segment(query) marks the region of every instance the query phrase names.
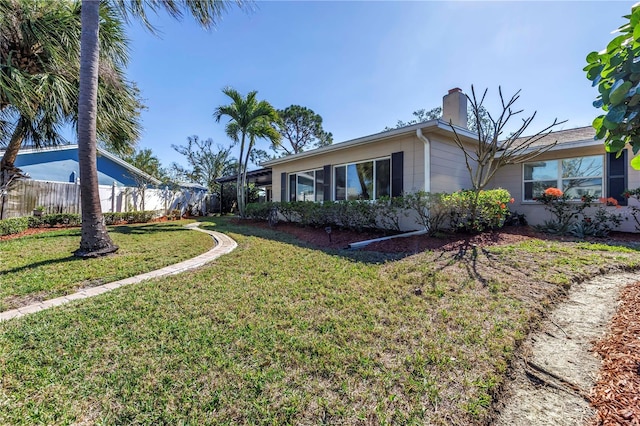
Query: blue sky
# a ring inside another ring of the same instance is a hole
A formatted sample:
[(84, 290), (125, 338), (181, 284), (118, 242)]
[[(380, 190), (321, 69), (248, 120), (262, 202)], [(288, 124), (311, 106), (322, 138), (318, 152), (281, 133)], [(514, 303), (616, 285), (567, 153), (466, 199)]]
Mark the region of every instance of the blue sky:
[(204, 31), (188, 17), (178, 23), (164, 14), (151, 18), (162, 34), (156, 37), (137, 24), (130, 25), (131, 55), (128, 77), (139, 85), (147, 108), (142, 115), (144, 129), (139, 148), (151, 148), (165, 166), (184, 160), (171, 148), (171, 144), (185, 144), (188, 136), (193, 135), (227, 146), (231, 143), (224, 132), (224, 122), (216, 123), (211, 116), (216, 107), (229, 102), (220, 89), (229, 85), (245, 94), (252, 89), (277, 108), (298, 104), (312, 109), (323, 117), (325, 130), (333, 133), (335, 143), (379, 132), (386, 126), (393, 126), (398, 119), (409, 120), (414, 110), (439, 106), (448, 89), (459, 87), (468, 94), (472, 84), (479, 90), (489, 89), (487, 108), (494, 112), (498, 104), (498, 85), (508, 96), (522, 89), (517, 105), (527, 116), (538, 111), (530, 130), (535, 131), (551, 123), (555, 117), (568, 121), (562, 128), (589, 125), (598, 112), (591, 104), (597, 93), (581, 71), (588, 53), (605, 47), (612, 37), (611, 31), (620, 26), (633, 3), (624, 1), (588, 2), (517, 1), (377, 2), (305, 2), (294, 2), (257, 2), (253, 12), (247, 13), (235, 8), (226, 14), (213, 31)]

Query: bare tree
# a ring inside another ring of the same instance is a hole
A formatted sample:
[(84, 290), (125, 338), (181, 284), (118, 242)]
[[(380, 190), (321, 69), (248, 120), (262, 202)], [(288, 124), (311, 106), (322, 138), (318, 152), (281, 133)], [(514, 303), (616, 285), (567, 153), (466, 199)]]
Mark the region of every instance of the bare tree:
[[(519, 115), (523, 110), (514, 111), (512, 107), (519, 98), (520, 89), (506, 102), (501, 89), (498, 89), (502, 108), (500, 114), (494, 117), (491, 113), (484, 109), (483, 105), (487, 92), (487, 88), (479, 100), (472, 85), (472, 96), (466, 98), (470, 101), (471, 113), (476, 126), (477, 143), (470, 144), (462, 139), (451, 122), (449, 123), (454, 133), (454, 141), (463, 153), (466, 167), (470, 176), (474, 195), (469, 213), (471, 223), (475, 223), (480, 213), (479, 208), (480, 193), (487, 186), (498, 170), (507, 165), (523, 163), (530, 160), (551, 149), (558, 142), (542, 143), (542, 139), (551, 133), (553, 128), (565, 122), (554, 119), (553, 123), (531, 136), (522, 136), (535, 117), (536, 111), (530, 116), (522, 119), (520, 126), (506, 137), (503, 136), (508, 124), (512, 118)], [(484, 119), (485, 124), (481, 125)]]
[[(487, 92), (487, 88), (479, 100), (476, 95), (474, 87), (472, 85), (472, 97), (467, 96), (470, 103), (471, 111), (477, 129), (477, 143), (472, 146), (464, 142), (454, 126), (450, 124), (454, 134), (454, 140), (456, 144), (463, 152), (466, 167), (469, 173), (474, 191), (479, 192), (487, 186), (498, 170), (507, 165), (524, 163), (548, 151), (556, 145), (557, 141), (546, 144), (539, 143), (542, 139), (550, 134), (555, 127), (566, 122), (555, 119), (551, 125), (530, 136), (522, 136), (536, 116), (536, 111), (531, 116), (522, 119), (522, 123), (516, 130), (505, 137), (503, 135), (511, 119), (524, 111), (511, 109), (520, 97), (520, 89), (506, 102), (501, 89), (498, 89), (502, 107), (501, 113), (495, 117), (488, 111), (485, 118), (483, 105)], [(488, 118), (490, 126), (479, 125)]]

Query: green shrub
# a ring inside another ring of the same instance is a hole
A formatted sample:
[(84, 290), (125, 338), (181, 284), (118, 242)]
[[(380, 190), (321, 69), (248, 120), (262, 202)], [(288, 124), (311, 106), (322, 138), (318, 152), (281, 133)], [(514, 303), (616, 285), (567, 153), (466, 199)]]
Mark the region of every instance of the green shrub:
[(450, 216), (450, 211), (447, 205), (445, 204), (444, 199), (447, 194), (443, 193), (433, 193), (422, 191), (406, 194), (403, 198), (404, 202), (404, 206), (407, 211), (415, 213), (415, 220), (416, 224), (428, 230), (428, 234), (432, 236), (448, 227)]
[(260, 220), (268, 220), (271, 209), (275, 207), (275, 204), (271, 202), (266, 202), (262, 203), (249, 203), (246, 205), (245, 212), (246, 217), (248, 218)]
[(179, 209), (172, 209), (167, 216), (168, 220), (177, 220), (181, 219), (181, 210)]
[(299, 214), (295, 206), (296, 202), (281, 202), (277, 204), (278, 212), (283, 216), (286, 222), (299, 222), (300, 218), (299, 219)]
[[(598, 198), (600, 203), (590, 216), (588, 208), (592, 206), (594, 199), (591, 195), (585, 195), (578, 201), (570, 197), (557, 188), (547, 188), (542, 195), (535, 199), (544, 205), (546, 210), (551, 213), (552, 219), (533, 227), (539, 231), (552, 234), (569, 235), (579, 238), (592, 237), (605, 237), (622, 223), (623, 218), (621, 214), (610, 211), (607, 207), (621, 208), (615, 198)], [(630, 191), (626, 190), (623, 195), (628, 198)]]
[(103, 213), (104, 220), (106, 225), (112, 225), (117, 224), (122, 222), (131, 223), (144, 223), (148, 222), (153, 219), (155, 215), (155, 211), (135, 211), (131, 212), (109, 212)]
[(509, 214), (508, 204), (514, 202), (507, 190), (503, 189), (494, 189), (490, 190), (477, 191), (469, 190), (462, 190), (443, 196), (444, 205), (449, 209), (450, 213), (451, 226), (454, 231), (477, 232), (481, 232), (487, 229), (493, 229), (502, 227)]
[(402, 216), (406, 216), (409, 214), (405, 208), (405, 202), (403, 197), (396, 197), (392, 198), (388, 197), (382, 197), (375, 201), (373, 205), (375, 217), (377, 218), (376, 225), (377, 228), (388, 231), (400, 232), (400, 220)]
[(25, 231), (29, 226), (29, 217), (17, 217), (15, 218), (11, 218), (0, 220), (0, 235), (7, 235), (16, 234)]
[(333, 225), (343, 228), (358, 231), (377, 228), (376, 208), (374, 202), (366, 201), (340, 201), (334, 203), (331, 209), (333, 213), (332, 218)]
[(80, 225), (81, 221), (80, 215), (76, 214), (63, 213), (61, 214), (54, 214), (42, 216), (42, 220), (45, 225), (52, 227), (59, 225), (71, 226), (75, 226)]

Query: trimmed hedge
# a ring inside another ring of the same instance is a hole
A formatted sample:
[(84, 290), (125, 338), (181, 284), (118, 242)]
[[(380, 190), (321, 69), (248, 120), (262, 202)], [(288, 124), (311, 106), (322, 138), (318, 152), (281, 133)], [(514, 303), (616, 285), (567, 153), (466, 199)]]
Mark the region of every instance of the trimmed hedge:
[(259, 220), (267, 220), (272, 209), (276, 207), (280, 218), (287, 222), (295, 222), (303, 226), (324, 227), (331, 226), (358, 231), (373, 229), (396, 232), (400, 231), (400, 219), (413, 215), (416, 225), (427, 229), (431, 236), (445, 230), (472, 232), (481, 232), (487, 229), (493, 229), (502, 227), (510, 213), (508, 206), (513, 200), (507, 190), (501, 189), (479, 191), (476, 199), (476, 192), (469, 190), (461, 190), (451, 194), (441, 193), (429, 193), (422, 191), (391, 199), (387, 197), (374, 201), (347, 201), (316, 203), (308, 201), (304, 202), (283, 202), (253, 203), (248, 204), (246, 210), (247, 217)]
[(133, 212), (109, 212), (103, 213), (106, 225), (111, 225), (120, 223), (125, 222), (130, 224), (133, 223), (145, 223), (150, 221), (155, 215), (155, 211), (135, 211)]
[[(58, 226), (77, 226), (81, 224), (81, 217), (77, 214), (51, 214), (40, 216), (29, 216), (5, 219), (0, 221), (0, 236), (15, 234), (22, 232), (29, 228), (53, 227)], [(112, 212), (103, 213), (106, 225), (111, 225), (121, 223), (145, 223), (150, 221), (156, 215), (156, 211), (135, 211), (137, 212), (117, 213), (110, 213)]]
[(508, 205), (514, 201), (507, 190), (503, 189), (493, 189), (491, 190), (484, 190), (477, 193), (472, 190), (462, 190), (444, 196), (442, 201), (445, 206), (450, 212), (450, 226), (454, 231), (477, 232), (482, 232), (487, 229), (494, 229), (502, 227), (510, 213)]
[(0, 220), (0, 234), (1, 236), (19, 233), (24, 231), (29, 228), (29, 217), (17, 217), (15, 218), (11, 218)]

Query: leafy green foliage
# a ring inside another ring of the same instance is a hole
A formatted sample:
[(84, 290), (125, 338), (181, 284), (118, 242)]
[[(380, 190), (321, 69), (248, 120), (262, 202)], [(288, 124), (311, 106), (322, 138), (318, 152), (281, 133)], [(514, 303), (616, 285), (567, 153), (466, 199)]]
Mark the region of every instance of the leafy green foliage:
[(231, 156), (231, 147), (224, 148), (223, 146), (217, 144), (217, 149), (213, 149), (213, 139), (202, 140), (196, 135), (187, 138), (187, 145), (172, 145), (173, 149), (186, 158), (189, 168), (185, 168), (175, 163), (171, 164), (176, 175), (185, 179), (190, 182), (195, 182), (207, 187), (211, 193), (220, 193), (220, 186), (215, 180), (219, 178), (236, 173), (237, 167), (236, 159)]
[(62, 213), (58, 214), (50, 214), (39, 216), (40, 217), (32, 216), (28, 217), (29, 221), (29, 227), (33, 228), (45, 226), (51, 227), (62, 226), (75, 226), (79, 225), (81, 221), (81, 217), (77, 214), (67, 213)]
[[(599, 94), (593, 104), (597, 108), (601, 109), (605, 112), (594, 119), (593, 126), (596, 131), (596, 139), (603, 139), (607, 152), (615, 152), (620, 153), (628, 144), (632, 147), (634, 155), (640, 152), (640, 5), (632, 6), (631, 14), (624, 17), (628, 21), (618, 29), (617, 34), (602, 52), (590, 52), (586, 58), (587, 65), (584, 69), (586, 76), (598, 90)], [(630, 163), (636, 170), (640, 170), (640, 159), (637, 155)]]
[(269, 102), (257, 100), (257, 91), (251, 91), (245, 96), (231, 87), (223, 88), (223, 93), (230, 98), (231, 104), (218, 106), (214, 113), (214, 118), (218, 122), (224, 117), (228, 117), (229, 120), (225, 126), (226, 134), (236, 143), (240, 145), (240, 150), (237, 169), (237, 205), (240, 215), (244, 218), (247, 201), (245, 189), (247, 185), (246, 177), (248, 164), (257, 139), (268, 139), (273, 147), (280, 143), (281, 136), (274, 127), (279, 120), (277, 112)]
[[(442, 116), (442, 107), (436, 107), (429, 110), (421, 109), (415, 111), (411, 114), (415, 117), (407, 122), (400, 120), (399, 119), (394, 127), (385, 127), (382, 131), (387, 131), (400, 128), (411, 125), (441, 118)], [(485, 134), (492, 130), (492, 125), (488, 111), (482, 105), (478, 111), (479, 115), (477, 117), (472, 109), (468, 110), (467, 115), (467, 121), (469, 130), (476, 132), (481, 128)]]
[(493, 189), (480, 191), (468, 190), (463, 190), (448, 194), (443, 197), (443, 202), (450, 212), (452, 229), (467, 232), (481, 232), (487, 229), (494, 229), (502, 227), (506, 219), (510, 214), (508, 206), (514, 200), (506, 189)]
[[(77, 214), (64, 213), (60, 214), (50, 214), (39, 216), (30, 216), (0, 220), (0, 235), (5, 235), (16, 234), (24, 231), (29, 228), (51, 227), (62, 226), (77, 226), (81, 224), (81, 217)], [(136, 223), (145, 223), (150, 221), (158, 214), (154, 211), (134, 211), (130, 212), (107, 212), (102, 214), (107, 225), (127, 223), (131, 224)]]
[(595, 211), (590, 210), (594, 203), (594, 198), (584, 194), (579, 202), (556, 188), (547, 188), (543, 194), (536, 198), (552, 216), (552, 220), (546, 220), (540, 225), (534, 226), (538, 231), (556, 235), (570, 235), (580, 238), (592, 236), (599, 237), (606, 237), (609, 233), (620, 225), (623, 219), (622, 215), (608, 208), (609, 207), (620, 208), (615, 198), (602, 198), (597, 201), (601, 202), (596, 207)]
[(282, 110), (278, 110), (278, 114), (280, 119), (277, 123), (277, 130), (288, 144), (281, 143), (276, 145), (272, 145), (271, 149), (282, 156), (295, 154), (305, 150), (330, 145), (333, 141), (332, 133), (324, 131), (322, 124), (322, 117), (311, 109), (297, 105), (292, 105)]
[(450, 211), (444, 202), (446, 195), (445, 193), (431, 193), (423, 191), (409, 193), (404, 195), (404, 207), (415, 215), (416, 224), (428, 230), (428, 234), (432, 236), (443, 230), (449, 225)]
[[(12, 132), (4, 136), (9, 146), (3, 158), (3, 164), (12, 165), (15, 160), (13, 146), (20, 146), (24, 139), (37, 146), (44, 146), (66, 142), (60, 132), (61, 126), (67, 123), (76, 124), (78, 107), (78, 85), (80, 46), (80, 1), (65, 2), (61, 4), (28, 0), (0, 2), (0, 27), (3, 37), (0, 59), (3, 65), (0, 75), (0, 110), (14, 124)], [(108, 149), (117, 153), (129, 153), (139, 136), (140, 127), (139, 112), (142, 107), (138, 87), (124, 78), (124, 69), (128, 61), (124, 24), (116, 12), (107, 3), (100, 7), (100, 31), (99, 38), (101, 67), (98, 94), (97, 134), (102, 144)]]
[(29, 217), (18, 217), (16, 218), (11, 218), (0, 220), (0, 235), (7, 235), (16, 234), (24, 231), (29, 228)]
[(166, 171), (162, 166), (160, 161), (151, 149), (141, 149), (140, 150), (136, 150), (131, 154), (122, 156), (123, 160), (151, 176), (161, 181), (169, 179)]
[(151, 221), (156, 214), (156, 211), (133, 211), (129, 212), (109, 212), (103, 213), (104, 218), (107, 225), (111, 225), (121, 223), (126, 223), (130, 224), (137, 223), (145, 223)]
[(403, 217), (413, 217), (418, 226), (426, 228), (431, 236), (450, 228), (455, 231), (478, 232), (501, 227), (510, 213), (507, 204), (514, 202), (507, 190), (501, 189), (479, 191), (459, 191), (451, 194), (441, 193), (434, 194), (421, 192), (407, 194), (403, 197), (384, 197), (373, 202), (345, 201), (319, 203), (309, 202), (283, 202), (251, 204), (247, 206), (247, 215), (252, 218), (266, 220), (272, 207), (275, 208), (285, 221), (298, 223), (304, 226), (324, 227), (329, 226), (359, 231), (373, 229), (397, 232), (401, 230), (400, 221)]

